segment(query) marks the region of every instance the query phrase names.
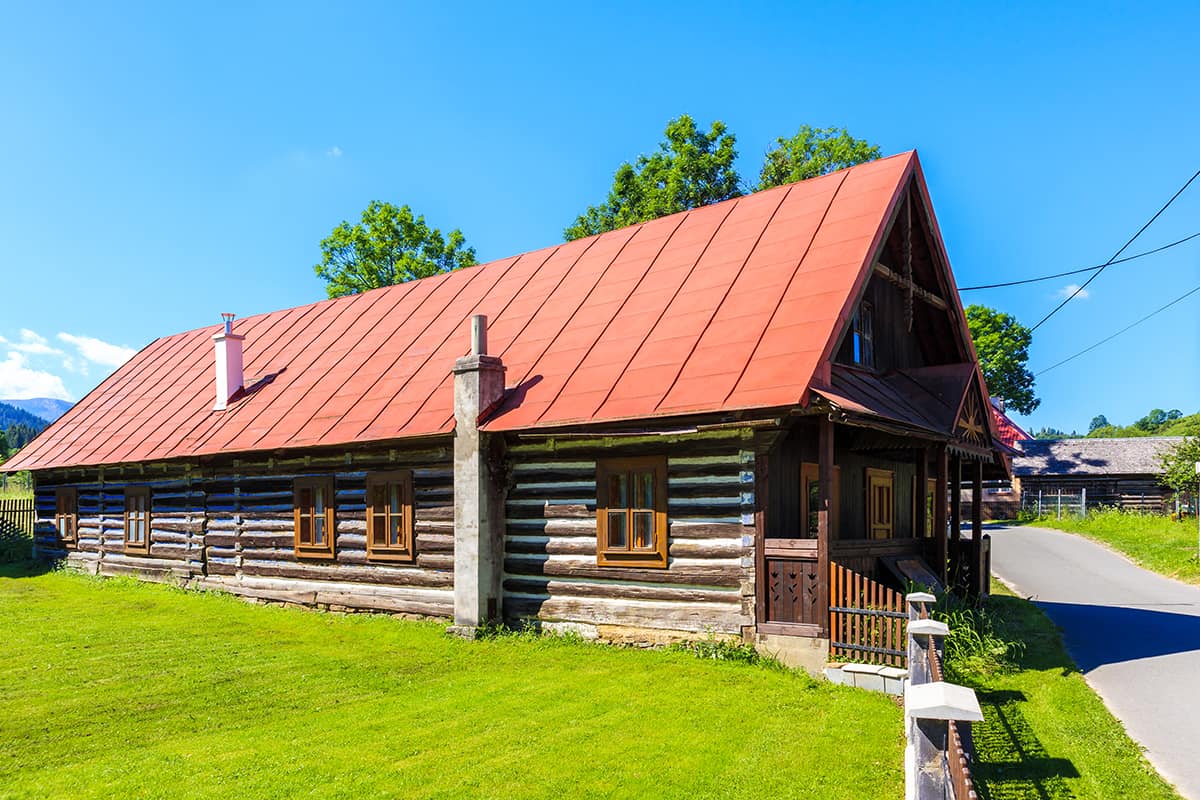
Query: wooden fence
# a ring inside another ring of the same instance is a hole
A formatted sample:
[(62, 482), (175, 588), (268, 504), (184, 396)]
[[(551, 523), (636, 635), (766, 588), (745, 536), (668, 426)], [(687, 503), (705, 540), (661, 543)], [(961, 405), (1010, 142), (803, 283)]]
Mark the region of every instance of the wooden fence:
[(832, 661), (849, 660), (903, 667), (906, 659), (906, 624), (905, 599), (901, 594), (835, 562), (830, 562), (830, 651)]
[(33, 497), (25, 498), (0, 498), (0, 563), (28, 558), (31, 554), (35, 517), (35, 506)]

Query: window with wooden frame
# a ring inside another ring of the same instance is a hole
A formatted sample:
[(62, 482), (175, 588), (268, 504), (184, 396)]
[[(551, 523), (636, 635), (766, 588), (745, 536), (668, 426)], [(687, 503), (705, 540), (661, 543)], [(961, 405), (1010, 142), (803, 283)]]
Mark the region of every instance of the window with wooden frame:
[(667, 457), (645, 457), (601, 460), (597, 462), (597, 563), (602, 566), (666, 568), (668, 563)]
[[(801, 507), (803, 529), (799, 538), (818, 539), (819, 485), (819, 464), (806, 462), (801, 465)], [(840, 488), (840, 468), (834, 467), (831, 503), (831, 538), (836, 538), (838, 527)]]
[(73, 487), (60, 487), (55, 490), (55, 526), (59, 539), (63, 542), (74, 542), (77, 538), (78, 517), (77, 490)]
[(370, 560), (412, 562), (415, 557), (413, 530), (413, 491), (411, 470), (368, 473), (366, 480), (367, 552)]
[(150, 549), (151, 531), (151, 492), (149, 487), (127, 487), (124, 493), (124, 552), (148, 554)]
[(332, 477), (297, 478), (294, 482), (294, 508), (295, 550), (297, 557), (318, 558), (332, 558), (334, 554), (334, 482)]
[(873, 320), (872, 305), (866, 301), (862, 301), (854, 315), (852, 327), (853, 359), (855, 364), (867, 367), (873, 368), (875, 364), (873, 341)]
[(867, 535), (869, 539), (891, 539), (894, 534), (894, 472), (887, 470), (869, 468), (865, 470), (867, 494)]

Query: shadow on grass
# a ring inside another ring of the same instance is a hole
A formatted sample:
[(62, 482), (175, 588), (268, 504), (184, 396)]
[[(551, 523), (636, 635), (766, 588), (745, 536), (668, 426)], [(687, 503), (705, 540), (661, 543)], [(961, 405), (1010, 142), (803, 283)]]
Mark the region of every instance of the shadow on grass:
[[(971, 726), (976, 754), (972, 770), (981, 800), (1012, 800), (1016, 798), (1043, 800), (1068, 800), (1074, 797), (1065, 779), (1079, 777), (1079, 771), (1070, 760), (1051, 756), (1039, 740), (1035, 728), (1022, 711), (1027, 699), (1023, 692), (990, 688), (985, 680), (975, 686), (985, 721)], [(1015, 664), (1019, 669), (1053, 673), (1065, 676), (1078, 671), (1063, 647), (1054, 626), (1028, 601), (1004, 595), (994, 595), (987, 601), (999, 625), (999, 632), (1004, 639), (1021, 641), (1026, 644)]]
[(41, 559), (34, 561), (29, 559), (0, 564), (0, 578), (27, 578), (39, 576), (55, 570), (58, 566), (57, 562)]
[(976, 756), (972, 769), (979, 795), (984, 800), (1008, 800), (1012, 798), (1037, 798), (1041, 800), (1067, 800), (1074, 797), (1065, 782), (1066, 778), (1078, 777), (1079, 773), (1070, 760), (1050, 757), (1020, 708), (1027, 698), (1019, 691), (983, 691), (976, 693), (985, 719), (972, 728)]

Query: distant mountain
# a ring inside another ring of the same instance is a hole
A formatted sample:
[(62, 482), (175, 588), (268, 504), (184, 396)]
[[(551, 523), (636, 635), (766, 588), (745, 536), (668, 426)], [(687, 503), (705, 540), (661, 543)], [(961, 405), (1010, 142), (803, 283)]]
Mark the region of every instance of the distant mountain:
[(22, 426), (33, 429), (36, 433), (42, 431), (48, 424), (47, 420), (34, 415), (23, 409), (14, 406), (4, 401), (0, 401), (0, 432), (14, 426)]
[[(73, 403), (62, 400), (50, 398), (33, 398), (29, 399), (0, 399), (0, 404), (6, 404), (29, 413), (47, 422), (53, 422), (67, 410), (72, 407)], [(0, 428), (7, 427), (2, 422)]]

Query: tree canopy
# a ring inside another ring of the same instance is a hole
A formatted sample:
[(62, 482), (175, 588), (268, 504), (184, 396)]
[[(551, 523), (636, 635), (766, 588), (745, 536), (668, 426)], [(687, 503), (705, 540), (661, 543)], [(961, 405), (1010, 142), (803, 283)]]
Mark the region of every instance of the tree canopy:
[(564, 230), (564, 238), (569, 241), (739, 196), (741, 179), (734, 166), (736, 138), (721, 121), (713, 121), (707, 133), (687, 114), (669, 121), (657, 151), (649, 155), (640, 155), (633, 164), (625, 162), (618, 167), (607, 199), (599, 206), (591, 206)]
[(1188, 415), (1177, 409), (1166, 411), (1156, 408), (1130, 425), (1124, 426), (1112, 424), (1102, 415), (1095, 419), (1102, 419), (1104, 424), (1091, 427), (1087, 436), (1093, 438), (1113, 438), (1159, 436), (1200, 436), (1200, 412)]
[(344, 220), (320, 244), (322, 259), (314, 268), (317, 275), (327, 281), (327, 296), (333, 298), (405, 282), (476, 264), (474, 249), (466, 246), (463, 234), (456, 228), (443, 237), (440, 230), (428, 225), (423, 216), (415, 216), (409, 207), (373, 200), (362, 213), (360, 222), (353, 225)]
[(1162, 484), (1178, 491), (1196, 487), (1200, 477), (1196, 473), (1196, 464), (1200, 462), (1200, 436), (1181, 439), (1160, 456), (1162, 471), (1160, 478)]
[(1013, 316), (982, 305), (970, 305), (965, 309), (968, 325), (990, 394), (1004, 399), (1008, 406), (1023, 414), (1029, 414), (1041, 404), (1034, 392), (1034, 376), (1027, 366), (1032, 335), (1031, 330), (1021, 324)]
[[(563, 231), (568, 241), (743, 195), (745, 186), (734, 164), (737, 156), (736, 138), (720, 120), (713, 122), (706, 133), (688, 114), (669, 121), (657, 150), (649, 155), (640, 155), (633, 163), (623, 162), (617, 169), (607, 198), (600, 205), (591, 206)], [(813, 177), (880, 157), (880, 148), (853, 137), (843, 128), (814, 128), (803, 125), (793, 136), (776, 138), (775, 146), (766, 153), (755, 191)]]
[(775, 146), (766, 153), (760, 175), (758, 189), (764, 189), (827, 174), (834, 171), (880, 158), (880, 148), (864, 140), (853, 138), (845, 128), (813, 128), (805, 124), (792, 137), (777, 137)]

